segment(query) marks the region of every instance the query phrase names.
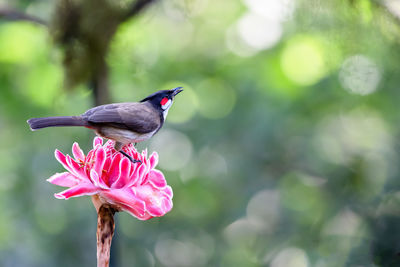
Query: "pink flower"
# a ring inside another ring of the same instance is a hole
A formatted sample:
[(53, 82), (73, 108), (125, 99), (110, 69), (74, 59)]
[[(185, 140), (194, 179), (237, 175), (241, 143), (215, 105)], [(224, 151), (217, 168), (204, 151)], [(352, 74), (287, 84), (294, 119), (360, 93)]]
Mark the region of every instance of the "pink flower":
[(101, 137), (95, 137), (93, 144), (93, 149), (85, 156), (77, 143), (73, 144), (72, 151), (74, 158), (63, 154), (57, 150), (55, 152), (56, 159), (63, 165), (67, 172), (57, 173), (48, 179), (49, 183), (70, 188), (55, 195), (56, 198), (63, 199), (86, 195), (98, 195), (99, 199), (104, 203), (108, 203), (120, 210), (124, 210), (141, 220), (145, 220), (155, 217), (163, 216), (172, 209), (173, 204), (172, 201), (173, 193), (171, 187), (167, 185), (164, 175), (161, 171), (154, 169), (158, 162), (158, 155), (155, 151), (148, 159), (146, 150), (139, 154), (132, 144), (124, 147), (124, 151), (134, 159), (142, 161), (134, 164), (129, 159), (113, 148), (114, 142), (109, 140), (104, 146)]

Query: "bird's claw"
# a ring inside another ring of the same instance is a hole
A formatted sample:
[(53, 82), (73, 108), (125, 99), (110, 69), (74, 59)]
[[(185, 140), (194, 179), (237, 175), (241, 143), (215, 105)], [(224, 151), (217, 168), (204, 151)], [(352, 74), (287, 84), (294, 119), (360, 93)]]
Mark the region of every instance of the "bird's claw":
[(142, 161), (141, 160), (133, 159), (134, 160), (130, 159), (132, 163), (140, 163), (141, 165)]
[(142, 162), (141, 160), (133, 159), (132, 157), (122, 150), (119, 151), (119, 152), (128, 158), (133, 164), (138, 163), (142, 163)]

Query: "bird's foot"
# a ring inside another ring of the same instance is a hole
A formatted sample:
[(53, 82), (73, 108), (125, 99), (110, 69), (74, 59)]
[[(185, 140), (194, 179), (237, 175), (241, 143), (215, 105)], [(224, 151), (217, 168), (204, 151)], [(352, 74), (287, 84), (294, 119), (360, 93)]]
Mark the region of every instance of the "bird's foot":
[(133, 163), (142, 163), (142, 161), (134, 159), (132, 157), (122, 150), (118, 151), (125, 156)]

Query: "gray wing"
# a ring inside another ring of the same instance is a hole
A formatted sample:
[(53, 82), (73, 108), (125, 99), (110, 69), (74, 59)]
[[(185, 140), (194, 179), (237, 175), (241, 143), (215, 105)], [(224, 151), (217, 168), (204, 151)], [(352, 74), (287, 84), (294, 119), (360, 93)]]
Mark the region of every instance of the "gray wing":
[(111, 104), (99, 106), (86, 111), (82, 116), (87, 122), (93, 125), (106, 125), (131, 130), (140, 133), (148, 133), (157, 129), (160, 125), (160, 116), (154, 109), (143, 103), (120, 103), (116, 104)]

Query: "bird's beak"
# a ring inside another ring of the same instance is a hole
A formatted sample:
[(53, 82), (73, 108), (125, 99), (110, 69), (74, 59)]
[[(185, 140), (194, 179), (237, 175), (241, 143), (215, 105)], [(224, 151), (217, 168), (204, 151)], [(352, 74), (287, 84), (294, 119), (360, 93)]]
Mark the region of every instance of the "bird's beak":
[(184, 90), (180, 88), (184, 88), (182, 87), (178, 87), (174, 89), (172, 89), (173, 93), (172, 91), (172, 96), (175, 96), (179, 93), (183, 91)]

